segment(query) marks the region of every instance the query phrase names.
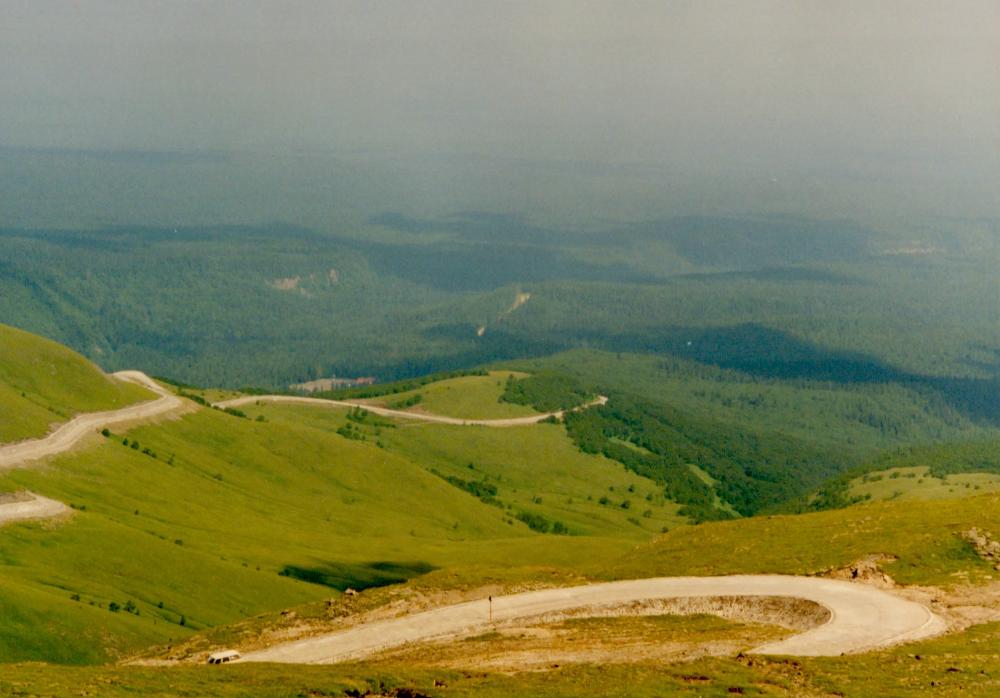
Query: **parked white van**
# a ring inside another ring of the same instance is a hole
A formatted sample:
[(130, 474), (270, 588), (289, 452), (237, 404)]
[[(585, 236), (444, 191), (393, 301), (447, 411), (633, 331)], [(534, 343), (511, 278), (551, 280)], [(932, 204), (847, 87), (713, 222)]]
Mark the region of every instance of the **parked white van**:
[(210, 664), (218, 664), (227, 663), (239, 660), (241, 656), (239, 652), (235, 650), (223, 650), (209, 655), (207, 662)]

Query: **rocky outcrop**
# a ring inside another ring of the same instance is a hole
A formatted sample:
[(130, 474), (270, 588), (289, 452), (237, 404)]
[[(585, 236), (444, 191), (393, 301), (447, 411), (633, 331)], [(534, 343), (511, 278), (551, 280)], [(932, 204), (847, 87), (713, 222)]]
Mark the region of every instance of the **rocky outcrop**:
[(968, 542), (982, 559), (992, 565), (996, 570), (1000, 570), (1000, 542), (994, 540), (988, 532), (972, 527), (972, 528), (959, 534), (961, 538)]

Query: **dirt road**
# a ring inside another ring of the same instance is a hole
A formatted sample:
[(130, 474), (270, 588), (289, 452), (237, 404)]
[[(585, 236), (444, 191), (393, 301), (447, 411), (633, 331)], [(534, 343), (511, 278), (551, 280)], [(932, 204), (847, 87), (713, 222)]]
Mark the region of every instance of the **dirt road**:
[(122, 371), (112, 375), (117, 378), (141, 385), (159, 395), (157, 399), (130, 406), (117, 410), (82, 414), (62, 425), (46, 437), (0, 446), (0, 470), (15, 468), (25, 463), (61, 453), (68, 450), (85, 437), (103, 428), (164, 415), (184, 407), (185, 403), (144, 374), (138, 371)]
[[(258, 396), (246, 396), (215, 403), (218, 408), (235, 407), (262, 402), (301, 404), (332, 408), (350, 408), (360, 407), (374, 414), (382, 416), (450, 425), (500, 427), (512, 427), (532, 425), (551, 417), (561, 418), (565, 414), (563, 410), (524, 417), (497, 419), (465, 419), (422, 413), (401, 411), (354, 402), (294, 396), (276, 395), (262, 395)], [(607, 403), (608, 397), (600, 396), (594, 400), (569, 411), (575, 411)]]
[[(803, 633), (751, 650), (756, 653), (804, 656), (829, 656), (867, 651), (880, 647), (930, 636), (945, 631), (945, 622), (922, 605), (863, 584), (821, 578), (774, 575), (741, 575), (722, 577), (687, 577), (640, 579), (530, 592), (493, 598), (493, 624), (575, 609), (600, 607), (661, 598), (732, 596), (771, 596), (799, 598), (817, 603), (830, 610), (830, 620)], [(362, 658), (375, 652), (400, 645), (472, 635), (490, 629), (488, 602), (482, 599), (390, 620), (371, 623), (343, 631), (278, 645), (245, 654), (243, 661), (322, 664)]]
[(50, 518), (70, 512), (70, 508), (60, 502), (28, 492), (21, 492), (13, 495), (0, 495), (0, 526), (15, 521)]

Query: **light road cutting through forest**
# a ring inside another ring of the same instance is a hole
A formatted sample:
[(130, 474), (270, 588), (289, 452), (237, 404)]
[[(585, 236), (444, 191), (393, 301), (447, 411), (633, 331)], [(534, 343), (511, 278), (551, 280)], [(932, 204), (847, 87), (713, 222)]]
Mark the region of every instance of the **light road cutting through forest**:
[(487, 600), (472, 601), (389, 620), (373, 622), (353, 628), (245, 653), (242, 661), (323, 664), (360, 659), (383, 650), (414, 643), (461, 638), (510, 622), (579, 609), (595, 609), (657, 599), (730, 596), (788, 597), (813, 601), (831, 612), (827, 621), (802, 633), (752, 649), (753, 653), (801, 656), (834, 656), (846, 653), (856, 653), (935, 635), (946, 630), (945, 622), (924, 606), (864, 584), (823, 578), (776, 575), (737, 575), (720, 577), (682, 577), (642, 579), (542, 590), (492, 598), (492, 622)]
[(46, 437), (18, 442), (0, 446), (0, 470), (15, 468), (26, 463), (67, 451), (88, 435), (98, 430), (130, 422), (162, 416), (183, 408), (185, 402), (162, 387), (141, 371), (122, 371), (112, 375), (116, 378), (140, 385), (159, 395), (157, 399), (136, 404), (116, 410), (81, 414), (61, 425)]
[[(361, 408), (376, 415), (434, 423), (465, 426), (512, 427), (533, 425), (553, 417), (560, 418), (565, 414), (566, 410), (515, 418), (487, 419), (466, 419), (423, 413), (409, 412), (374, 406), (356, 402), (283, 395), (254, 395), (236, 398), (215, 403), (214, 406), (219, 408), (236, 407), (263, 402), (301, 404), (313, 406), (333, 408)], [(576, 411), (607, 403), (608, 397), (600, 396), (590, 402), (568, 411)]]

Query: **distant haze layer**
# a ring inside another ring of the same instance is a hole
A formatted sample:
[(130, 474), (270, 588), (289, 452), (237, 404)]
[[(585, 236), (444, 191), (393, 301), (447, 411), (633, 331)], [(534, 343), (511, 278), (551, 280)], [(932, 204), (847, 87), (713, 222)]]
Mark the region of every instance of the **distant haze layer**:
[(775, 157), (841, 159), (855, 154), (910, 159), (937, 158), (995, 167), (1000, 117), (1000, 5), (994, 2), (590, 2), (575, 0), (536, 2), (320, 2), (168, 2), (97, 0), (89, 2), (6, 0), (0, 35), (1, 132), (8, 145), (223, 148), (250, 146), (398, 146), (526, 153), (613, 159), (672, 157), (676, 152)]

